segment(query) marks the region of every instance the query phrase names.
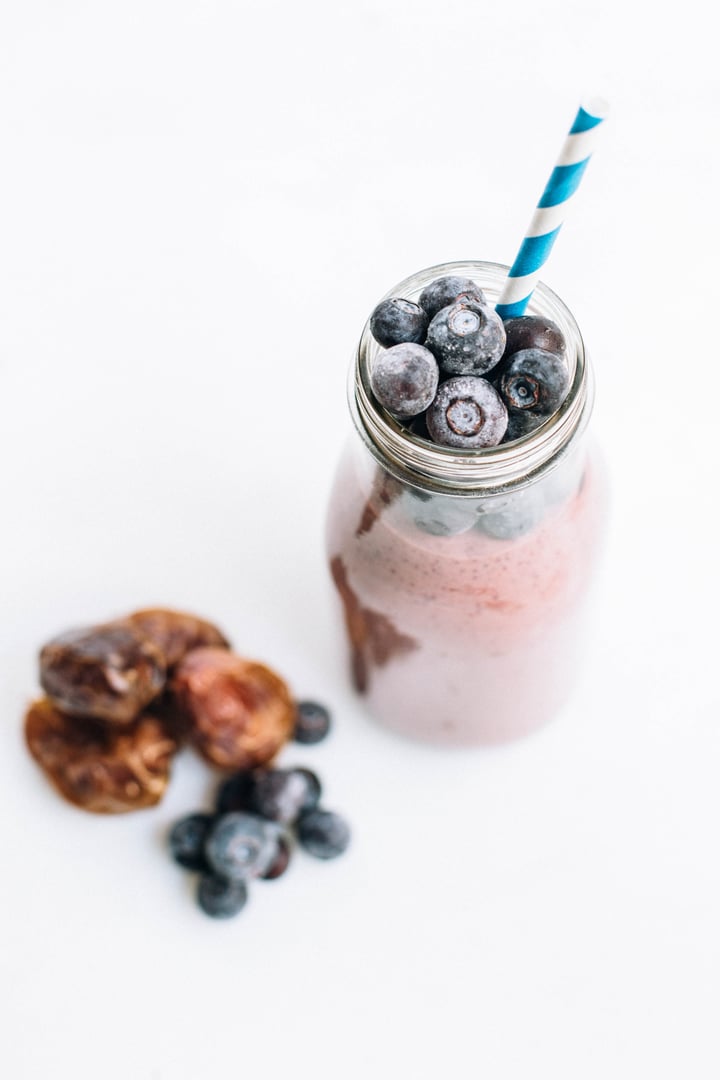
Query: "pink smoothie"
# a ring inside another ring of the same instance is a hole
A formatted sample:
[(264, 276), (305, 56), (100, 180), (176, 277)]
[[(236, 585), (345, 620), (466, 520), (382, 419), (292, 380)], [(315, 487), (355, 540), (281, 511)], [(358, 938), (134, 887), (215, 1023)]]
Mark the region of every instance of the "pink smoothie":
[(603, 473), (598, 461), (580, 462), (573, 482), (560, 499), (547, 497), (538, 524), (516, 539), (495, 539), (475, 527), (455, 536), (432, 536), (414, 524), (402, 499), (385, 497), (376, 470), (374, 491), (365, 479), (356, 454), (347, 452), (338, 470), (328, 518), (327, 539), (331, 571), (341, 599), (356, 687), (365, 697), (369, 712), (382, 723), (412, 737), (440, 743), (466, 745), (501, 742), (529, 733), (555, 715), (571, 692), (581, 650), (586, 603), (606, 514), (606, 493)]

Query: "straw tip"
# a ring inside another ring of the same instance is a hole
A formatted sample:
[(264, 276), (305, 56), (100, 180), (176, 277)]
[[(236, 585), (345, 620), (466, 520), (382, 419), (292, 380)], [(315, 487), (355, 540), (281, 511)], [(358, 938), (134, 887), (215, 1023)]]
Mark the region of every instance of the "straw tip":
[(591, 117), (599, 121), (606, 119), (610, 111), (610, 104), (605, 98), (598, 96), (584, 97), (580, 104), (581, 110)]

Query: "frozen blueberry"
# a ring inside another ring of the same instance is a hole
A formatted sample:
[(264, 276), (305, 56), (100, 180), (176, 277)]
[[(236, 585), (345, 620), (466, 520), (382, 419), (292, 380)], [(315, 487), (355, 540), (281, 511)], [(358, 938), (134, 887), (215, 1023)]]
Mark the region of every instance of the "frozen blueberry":
[(235, 811), (246, 811), (250, 809), (250, 799), (254, 782), (252, 770), (244, 770), (234, 774), (222, 783), (217, 795), (216, 806), (218, 813), (223, 814)]
[(269, 823), (256, 816), (241, 812), (231, 812), (217, 818), (210, 830), (205, 843), (205, 851), (208, 862), (213, 870), (222, 877), (235, 880), (259, 876), (269, 868), (277, 854), (278, 830)]
[(422, 345), (411, 343), (401, 343), (381, 352), (374, 361), (370, 379), (373, 392), (380, 403), (389, 411), (402, 416), (414, 416), (426, 409), (436, 393), (439, 376), (438, 365), (432, 353)]
[(429, 432), (434, 441), (442, 445), (467, 449), (495, 446), (502, 440), (507, 424), (507, 411), (497, 391), (484, 379), (473, 376), (460, 376), (448, 380), (440, 385), (436, 396), (426, 415)]
[(298, 839), (302, 847), (317, 858), (330, 859), (340, 855), (347, 849), (350, 841), (350, 828), (343, 818), (333, 812), (318, 808), (308, 812), (300, 818), (297, 829)]
[(548, 417), (531, 411), (513, 410), (508, 410), (508, 424), (503, 442), (507, 443), (524, 437), (528, 434), (537, 429)]
[(246, 904), (248, 896), (246, 883), (242, 880), (231, 880), (210, 872), (202, 875), (198, 884), (197, 895), (197, 900), (200, 907), (206, 914), (214, 918), (229, 918), (238, 914)]
[(322, 741), (329, 733), (331, 722), (329, 710), (321, 704), (311, 701), (302, 701), (297, 703), (295, 725), (293, 733), (293, 740), (299, 743), (309, 745), (316, 744)]
[(260, 876), (264, 880), (274, 880), (283, 875), (288, 868), (291, 856), (291, 847), (289, 841), (286, 836), (280, 836), (278, 843), (278, 851), (275, 859), (267, 871)]
[[(411, 503), (421, 502), (422, 503), (428, 502), (434, 498), (433, 492), (412, 486), (406, 483), (403, 487), (401, 494), (402, 499)], [(426, 437), (429, 439), (429, 432)]]
[(394, 297), (381, 301), (375, 308), (370, 319), (370, 329), (376, 340), (382, 345), (388, 347), (407, 342), (423, 342), (426, 333), (428, 322), (427, 314), (418, 304), (401, 298)]
[(423, 290), (419, 298), (420, 305), (431, 320), (442, 309), (455, 303), (461, 295), (474, 300), (482, 304), (486, 303), (485, 295), (479, 287), (469, 278), (458, 276), (445, 276), (434, 281)]
[(491, 503), (487, 511), (481, 513), (478, 519), (478, 528), (487, 535), (499, 540), (511, 540), (526, 534), (538, 524), (543, 515), (543, 504), (536, 491), (522, 490), (513, 493), (508, 497), (500, 500), (496, 509)]
[(427, 348), (433, 353), (444, 375), (481, 375), (493, 368), (501, 358), (505, 344), (505, 330), (501, 319), (491, 307), (469, 298), (464, 298), (438, 312), (429, 324), (426, 342)]
[(505, 357), (509, 357), (519, 351), (531, 348), (537, 348), (563, 356), (566, 352), (566, 344), (562, 333), (559, 328), (552, 320), (539, 316), (519, 316), (505, 320), (504, 324), (506, 333)]
[(510, 424), (511, 438), (517, 438), (536, 427), (555, 411), (566, 396), (569, 385), (569, 373), (564, 359), (556, 354), (535, 348), (515, 352), (496, 384), (512, 421), (522, 413), (522, 418)]
[(202, 871), (208, 868), (204, 848), (206, 839), (214, 819), (212, 815), (201, 813), (196, 813), (183, 818), (174, 825), (169, 835), (169, 846), (172, 857), (180, 866), (193, 871)]
[(477, 510), (474, 504), (465, 498), (439, 495), (432, 495), (427, 499), (422, 501), (414, 500), (410, 507), (410, 515), (415, 525), (423, 532), (436, 536), (453, 536), (466, 532), (474, 526), (477, 520)]
[(414, 435), (419, 438), (430, 440), (430, 435), (427, 426), (425, 413), (422, 413), (413, 418), (410, 418), (407, 424), (408, 430)]
[(295, 768), (293, 769), (274, 769), (256, 772), (251, 801), (252, 810), (267, 820), (285, 825), (293, 824), (302, 813), (315, 807), (319, 801), (321, 793), (321, 785), (316, 775), (308, 769)]

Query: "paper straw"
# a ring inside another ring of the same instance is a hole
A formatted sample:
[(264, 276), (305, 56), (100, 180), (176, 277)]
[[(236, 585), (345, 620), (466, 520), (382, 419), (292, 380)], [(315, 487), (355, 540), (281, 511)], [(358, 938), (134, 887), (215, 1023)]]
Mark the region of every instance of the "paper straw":
[(503, 319), (518, 316), (524, 313), (540, 274), (565, 219), (568, 205), (578, 186), (592, 154), (599, 129), (607, 114), (608, 105), (600, 99), (594, 99), (581, 105), (539, 202), (501, 294), (496, 310)]

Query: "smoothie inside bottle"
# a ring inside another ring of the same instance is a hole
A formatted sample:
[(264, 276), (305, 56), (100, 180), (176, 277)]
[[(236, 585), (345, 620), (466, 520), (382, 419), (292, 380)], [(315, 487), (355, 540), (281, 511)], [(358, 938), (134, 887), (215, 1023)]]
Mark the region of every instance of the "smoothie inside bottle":
[[(592, 378), (580, 333), (570, 312), (550, 290), (539, 284), (527, 312), (552, 319), (565, 336), (571, 389), (555, 414), (525, 438), (483, 450), (457, 450), (431, 443), (419, 423), (411, 430), (378, 405), (370, 386), (370, 369), (380, 347), (365, 326), (350, 380), (350, 407), (356, 431), (338, 467), (327, 519), (327, 552), (354, 684), (375, 720), (406, 735), (437, 743), (467, 745), (500, 742), (526, 734), (554, 717), (571, 694), (581, 658), (588, 596), (607, 515), (604, 473), (599, 455), (586, 436), (592, 401)], [(454, 274), (470, 277), (494, 302), (506, 278), (507, 268), (497, 264), (468, 262), (430, 268), (403, 282), (389, 293), (415, 301), (424, 287), (437, 277)]]

